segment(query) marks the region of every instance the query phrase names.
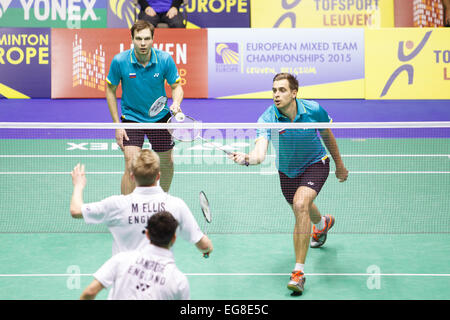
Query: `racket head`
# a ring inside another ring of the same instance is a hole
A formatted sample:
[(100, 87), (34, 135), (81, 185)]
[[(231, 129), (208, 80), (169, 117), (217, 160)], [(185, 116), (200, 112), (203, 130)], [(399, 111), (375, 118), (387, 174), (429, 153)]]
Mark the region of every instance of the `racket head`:
[(166, 107), (168, 99), (166, 96), (162, 96), (157, 99), (154, 102), (149, 109), (148, 114), (151, 117), (153, 117), (157, 115)]
[(204, 219), (205, 217), (206, 222), (211, 223), (212, 219), (212, 217), (209, 202), (207, 198), (205, 193), (202, 190), (199, 194), (199, 201), (201, 209), (203, 213)]
[(201, 129), (196, 126), (195, 127), (195, 123), (199, 123), (196, 120), (191, 117), (185, 115), (183, 121), (178, 121), (175, 116), (173, 116), (166, 122), (171, 123), (191, 123), (193, 124), (192, 128), (182, 128), (168, 129), (169, 132), (175, 140), (182, 142), (191, 142), (201, 136)]

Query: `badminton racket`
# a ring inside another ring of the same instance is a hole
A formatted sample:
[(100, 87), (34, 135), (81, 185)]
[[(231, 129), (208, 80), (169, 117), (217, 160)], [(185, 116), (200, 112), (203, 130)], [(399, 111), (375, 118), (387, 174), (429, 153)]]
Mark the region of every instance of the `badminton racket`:
[[(171, 117), (168, 121), (168, 123), (191, 123), (193, 124), (192, 128), (182, 128), (168, 129), (173, 138), (181, 142), (191, 142), (197, 139), (201, 140), (206, 143), (223, 152), (229, 156), (233, 153), (223, 148), (223, 147), (204, 138), (201, 136), (202, 130), (194, 125), (197, 123), (201, 123), (196, 121), (196, 120), (189, 116), (184, 116), (184, 119), (180, 121), (180, 120), (175, 117)], [(249, 165), (246, 160), (245, 165), (247, 166)]]
[[(205, 194), (202, 190), (199, 194), (199, 201), (202, 212), (206, 222), (204, 227), (205, 235), (207, 235), (207, 230), (208, 224), (210, 224), (212, 220), (211, 212), (209, 202)], [(208, 258), (209, 257), (209, 253), (205, 253), (203, 254), (204, 258)]]
[[(150, 107), (148, 111), (148, 115), (151, 117), (155, 117), (157, 115), (165, 109), (171, 112), (167, 105), (168, 98), (166, 96), (162, 96), (157, 99), (154, 102)], [(183, 121), (185, 117), (185, 116), (182, 112), (178, 112), (174, 115), (171, 116), (174, 117), (179, 121)]]

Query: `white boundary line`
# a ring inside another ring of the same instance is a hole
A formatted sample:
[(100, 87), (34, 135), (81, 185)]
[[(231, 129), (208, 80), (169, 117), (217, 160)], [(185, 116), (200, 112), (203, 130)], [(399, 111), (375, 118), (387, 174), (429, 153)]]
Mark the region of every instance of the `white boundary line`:
[[(180, 174), (187, 175), (192, 174), (199, 175), (201, 174), (206, 175), (212, 174), (235, 175), (249, 175), (253, 174), (264, 175), (274, 175), (278, 173), (277, 171), (238, 171), (240, 172), (232, 171), (228, 172), (224, 171), (194, 171), (190, 172), (174, 172), (174, 174)], [(450, 171), (350, 171), (349, 174), (379, 174), (383, 175), (388, 174), (450, 174)], [(29, 172), (0, 172), (0, 175), (68, 175), (72, 172), (40, 172), (33, 171)], [(123, 171), (118, 171), (116, 172), (86, 172), (86, 174), (99, 175), (116, 175), (123, 174)], [(336, 172), (330, 171), (330, 174), (334, 174)]]
[(372, 129), (387, 128), (450, 128), (450, 122), (448, 121), (393, 122), (349, 122), (317, 123), (238, 123), (209, 123), (197, 121), (193, 127), (193, 123), (125, 123), (93, 123), (61, 122), (0, 122), (0, 129), (107, 129), (130, 128), (161, 129), (184, 128), (209, 129), (256, 129), (260, 128), (287, 129), (291, 128), (295, 129), (308, 128), (320, 129), (331, 128), (347, 128), (352, 129), (356, 128), (365, 129), (374, 128)]
[[(400, 273), (305, 273), (306, 276), (350, 276), (348, 277), (357, 276), (362, 276), (369, 277), (378, 276), (401, 277), (450, 277), (450, 274), (428, 274)], [(185, 273), (186, 276), (251, 276), (289, 276), (291, 273)], [(15, 277), (63, 277), (88, 276), (92, 276), (93, 274), (66, 273), (68, 274), (0, 274), (0, 278)]]
[[(22, 154), (17, 155), (0, 155), (0, 158), (123, 158), (123, 154), (109, 155), (69, 155), (46, 155)], [(373, 158), (380, 157), (380, 158), (387, 157), (446, 157), (450, 157), (450, 154), (357, 154), (353, 155), (349, 154), (347, 155), (341, 155), (341, 157), (358, 158), (375, 157)], [(203, 154), (181, 155), (174, 154), (174, 157), (179, 158), (203, 158), (226, 158), (226, 155), (207, 154)], [(275, 155), (271, 154), (266, 157), (275, 157)], [(212, 149), (206, 149), (203, 151), (212, 151)]]

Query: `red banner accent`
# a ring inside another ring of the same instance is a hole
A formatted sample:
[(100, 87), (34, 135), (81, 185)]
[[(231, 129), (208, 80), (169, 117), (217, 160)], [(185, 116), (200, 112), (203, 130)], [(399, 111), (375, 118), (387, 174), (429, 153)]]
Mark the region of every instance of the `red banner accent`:
[[(129, 49), (132, 45), (130, 30), (124, 29), (52, 29), (52, 98), (105, 98), (106, 80), (111, 62), (114, 56), (121, 51)], [(154, 37), (154, 47), (169, 52), (177, 65), (186, 98), (207, 98), (208, 93), (207, 76), (207, 29), (156, 29)], [(119, 85), (116, 96), (121, 97), (121, 89)], [(171, 92), (168, 85), (166, 91), (170, 98)]]

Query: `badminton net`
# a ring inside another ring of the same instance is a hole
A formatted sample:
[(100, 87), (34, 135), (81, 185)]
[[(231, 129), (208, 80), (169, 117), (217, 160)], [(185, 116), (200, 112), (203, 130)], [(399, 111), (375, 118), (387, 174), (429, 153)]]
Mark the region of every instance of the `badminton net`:
[[(198, 130), (203, 138), (188, 142), (176, 142), (173, 150), (174, 172), (170, 193), (184, 200), (199, 222), (203, 220), (198, 201), (198, 195), (201, 190), (207, 194), (215, 220), (208, 228), (208, 234), (259, 233), (292, 233), (295, 221), (292, 210), (281, 192), (279, 176), (279, 157), (290, 153), (283, 149), (283, 134), (294, 132), (313, 132), (319, 137), (319, 130), (331, 129), (335, 137), (344, 163), (349, 172), (348, 180), (341, 184), (336, 177), (334, 162), (331, 157), (329, 177), (314, 202), (323, 214), (333, 214), (337, 220), (332, 233), (391, 234), (450, 233), (450, 123), (446, 122), (418, 123), (251, 124), (247, 123), (146, 124), (62, 123), (0, 123), (0, 195), (0, 233), (103, 233), (109, 230), (103, 225), (88, 225), (82, 220), (70, 217), (69, 206), (73, 187), (70, 172), (77, 163), (85, 163), (87, 180), (84, 196), (84, 202), (94, 202), (119, 193), (124, 166), (123, 154), (115, 141), (115, 130), (119, 128), (136, 129)], [(265, 160), (259, 165), (237, 165), (222, 150), (247, 153), (253, 149), (256, 137), (271, 131), (271, 140)], [(146, 139), (143, 148), (153, 148)], [(306, 147), (303, 152), (308, 153), (315, 151)]]

